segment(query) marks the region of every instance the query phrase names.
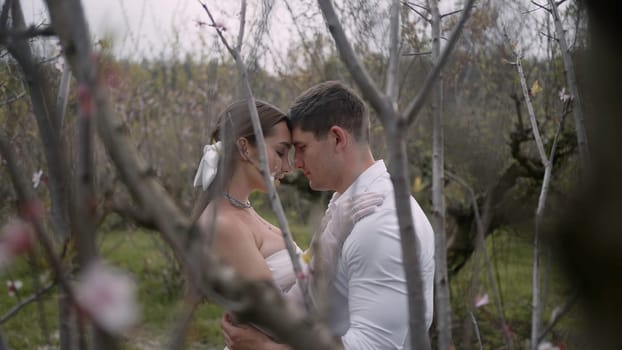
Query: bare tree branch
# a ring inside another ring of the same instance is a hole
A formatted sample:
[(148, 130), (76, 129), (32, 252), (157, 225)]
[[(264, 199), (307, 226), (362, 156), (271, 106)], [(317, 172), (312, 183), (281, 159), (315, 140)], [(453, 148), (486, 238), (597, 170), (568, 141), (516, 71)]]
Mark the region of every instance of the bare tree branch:
[(57, 283), (51, 283), (39, 290), (33, 294), (23, 299), (19, 304), (15, 305), (0, 317), (0, 325), (4, 323), (10, 319), (18, 313), (21, 309), (30, 304), (34, 302), (39, 300), (41, 296), (42, 296), (52, 289)]
[[(431, 104), (433, 117), (432, 182), (433, 221), (435, 236), (435, 288), (436, 326), (438, 333), (438, 349), (447, 350), (452, 346), (451, 313), (447, 267), (447, 244), (445, 218), (444, 177), (444, 132), (442, 123), (443, 111), (443, 76), (439, 74), (438, 78), (433, 86), (433, 99)], [(428, 7), (430, 8), (432, 28), (432, 52), (434, 63), (438, 62), (440, 55), (441, 18), (437, 0), (428, 0)]]
[(406, 1), (405, 0), (404, 4), (409, 6), (416, 7), (420, 8), (426, 11), (426, 12), (430, 12), (430, 8), (419, 4), (414, 2)]
[(44, 230), (44, 225), (42, 221), (42, 205), (33, 192), (17, 163), (15, 155), (6, 135), (0, 130), (0, 152), (6, 161), (10, 176), (12, 181), (18, 198), (21, 204), (21, 216), (32, 224), (36, 235), (39, 241), (42, 246), (47, 259), (55, 273), (56, 279), (63, 287), (65, 292), (72, 303), (76, 304), (76, 298), (72, 288), (65, 276), (61, 262), (57, 257), (52, 244)]
[(545, 37), (554, 41), (558, 41), (559, 40), (555, 37), (549, 34), (545, 33), (541, 31), (538, 33)]
[(428, 74), (419, 93), (407, 107), (403, 115), (404, 121), (403, 123), (407, 126), (412, 124), (418, 116), (419, 112), (424, 105), (426, 99), (431, 90), (433, 85), (449, 57), (456, 43), (469, 16), (475, 0), (468, 0), (465, 4), (462, 14), (456, 26), (452, 32), (446, 45), (439, 58), (436, 62), (432, 70)]
[(470, 317), (474, 326), (475, 332), (476, 332), (476, 336), (478, 343), (479, 349), (482, 350), (483, 350), (483, 345), (481, 339), (479, 328), (477, 321), (473, 313), (474, 312), (469, 312)]
[[(332, 348), (334, 344), (329, 332), (324, 328), (319, 328), (299, 309), (284, 301), (278, 291), (268, 282), (254, 282), (246, 281), (229, 268), (224, 267), (211, 252), (202, 250), (201, 245), (191, 245), (200, 235), (199, 229), (187, 220), (166, 194), (164, 190), (138, 156), (126, 133), (126, 129), (117, 121), (111, 121), (112, 112), (105, 92), (97, 80), (80, 83), (88, 83), (94, 103), (95, 118), (100, 136), (110, 156), (117, 167), (121, 176), (136, 201), (144, 205), (145, 211), (150, 214), (183, 267), (188, 269), (191, 281), (197, 285), (202, 293), (237, 312), (244, 319), (252, 321), (271, 330), (282, 339), (300, 349)], [(74, 72), (88, 72), (91, 63), (89, 41), (84, 37), (73, 37), (72, 33), (85, 31), (84, 14), (80, 11), (66, 11), (63, 5), (55, 0), (48, 0), (48, 6), (54, 27), (61, 27), (59, 33), (63, 47)], [(199, 264), (193, 264), (189, 259), (194, 256), (200, 259)], [(186, 246), (192, 248), (190, 255), (182, 248)], [(77, 38), (82, 42), (74, 42)], [(75, 74), (82, 77), (87, 75)]]
[(64, 64), (58, 91), (56, 102), (56, 112), (60, 119), (60, 126), (62, 131), (64, 123), (70, 88), (71, 76), (71, 71), (68, 64)]
[[(476, 237), (477, 249), (480, 250), (484, 258), (488, 280), (493, 292), (493, 296), (499, 319), (500, 320), (506, 345), (509, 350), (513, 350), (513, 343), (512, 338), (508, 331), (508, 326), (504, 315), (504, 311), (501, 302), (501, 298), (497, 282), (493, 275), (491, 263), (485, 244), (485, 233), (486, 229), (480, 214), (479, 208), (474, 190), (468, 183), (458, 176), (448, 171), (444, 173), (451, 179), (459, 184), (467, 190), (471, 201), (471, 205), (475, 218), (477, 233)], [(471, 299), (468, 303), (472, 303)]]
[[(404, 1), (403, 4), (418, 15), (424, 20), (429, 23), (430, 23), (431, 20), (424, 14), (422, 13), (414, 7), (414, 5), (408, 2)], [(429, 12), (429, 9), (425, 8), (425, 10)]]
[(525, 76), (522, 65), (520, 53), (516, 52), (516, 59), (515, 64), (517, 68), (522, 89), (524, 99), (527, 106), (527, 109), (534, 137), (542, 165), (546, 166), (548, 160), (544, 148), (543, 144), (538, 127), (537, 121), (531, 100), (529, 89), (526, 82)]
[[(8, 346), (5, 341), (3, 335), (0, 329), (0, 350), (9, 350)], [(11, 0), (7, 0), (9, 1)]]
[(562, 307), (555, 315), (553, 319), (552, 318), (547, 326), (538, 337), (538, 342), (542, 341), (550, 331), (552, 331), (556, 324), (571, 310), (575, 303), (578, 299), (580, 293), (576, 293), (570, 297)]
[(4, 106), (16, 101), (25, 96), (25, 92), (21, 92), (21, 93), (17, 95), (7, 99), (7, 100), (0, 102), (0, 107)]
[(555, 25), (556, 33), (564, 65), (564, 72), (566, 76), (566, 82), (572, 98), (573, 104), (572, 112), (573, 110), (574, 121), (577, 137), (579, 152), (583, 175), (589, 174), (590, 158), (589, 148), (583, 115), (583, 108), (577, 85), (573, 61), (569, 50), (565, 32), (561, 20), (558, 10), (559, 5), (562, 1), (557, 3), (553, 0), (548, 0)]
[(401, 55), (406, 56), (418, 56), (431, 55), (432, 53), (432, 51), (423, 51), (425, 52), (420, 52), (404, 53)]
[(12, 1), (14, 0), (6, 0), (3, 5), (2, 8), (0, 15), (0, 31), (4, 31), (8, 29), (7, 26), (8, 22), (9, 12), (12, 6)]
[(399, 74), (399, 61), (400, 57), (399, 53), (400, 49), (400, 0), (393, 0), (390, 10), (390, 17), (389, 60), (389, 64), (387, 72), (387, 77), (385, 89), (386, 94), (393, 104), (395, 109), (397, 110), (397, 102), (399, 98), (398, 94)]
[[(334, 39), (342, 60), (343, 60), (347, 68), (361, 90), (363, 95), (377, 111), (387, 111), (394, 110), (389, 100), (376, 85), (367, 71), (356, 56), (346, 36), (332, 4), (331, 0), (318, 0), (319, 5), (323, 13), (326, 24)], [(379, 116), (384, 124), (388, 122), (384, 117), (388, 113), (379, 113)]]
[(540, 9), (542, 9), (550, 13), (551, 13), (551, 9), (548, 8), (544, 6), (533, 0), (531, 0), (531, 3), (535, 5)]
[(255, 102), (250, 85), (246, 68), (239, 52), (235, 50), (231, 49), (226, 39), (222, 34), (206, 4), (199, 1), (216, 29), (223, 43), (228, 49), (235, 60), (242, 83), (243, 92), (247, 102), (250, 114), (257, 146), (259, 151), (260, 168), (272, 207), (277, 217), (281, 230), (286, 248), (292, 262), (298, 285), (302, 292), (303, 298), (308, 311), (312, 310), (312, 305), (308, 290), (307, 284), (302, 279), (302, 270), (299, 257), (285, 216), (283, 208), (268, 169), (267, 154), (262, 130)]
[(456, 10), (443, 14), (440, 15), (441, 19), (455, 14), (460, 13), (464, 10), (461, 9), (460, 10)]
[(241, 49), (243, 41), (244, 33), (246, 18), (246, 12), (247, 4), (246, 0), (241, 0), (240, 22), (237, 45), (236, 46), (236, 50), (241, 53)]
[(552, 173), (552, 169), (558, 137), (561, 132), (569, 103), (564, 103), (564, 108), (560, 122), (554, 138), (550, 156), (546, 155), (538, 127), (536, 119), (522, 66), (521, 59), (520, 49), (515, 49), (514, 52), (516, 56), (516, 65), (523, 92), (524, 98), (530, 118), (533, 133), (541, 160), (543, 166), (545, 171), (537, 206), (535, 214), (534, 231), (534, 257), (532, 283), (532, 315), (531, 338), (531, 349), (536, 350), (538, 347), (540, 330), (541, 328), (543, 307), (541, 298), (540, 283), (540, 231), (546, 203)]
[[(50, 190), (52, 219), (52, 227), (56, 237), (66, 237), (69, 233), (69, 219), (71, 203), (69, 193), (69, 184), (71, 180), (71, 175), (68, 171), (68, 162), (65, 150), (65, 146), (58, 127), (58, 120), (47, 94), (48, 89), (46, 83), (42, 78), (40, 67), (35, 62), (27, 40), (19, 40), (11, 43), (6, 47), (19, 64), (25, 77), (34, 114), (38, 127), (48, 168), (49, 180), (48, 186)], [(25, 26), (24, 20), (19, 1), (13, 0), (12, 21), (13, 29), (22, 30)]]
[(12, 30), (0, 31), (0, 44), (5, 45), (9, 44), (10, 42), (42, 36), (55, 36), (55, 33), (51, 27), (39, 27), (32, 25), (26, 29), (18, 30)]

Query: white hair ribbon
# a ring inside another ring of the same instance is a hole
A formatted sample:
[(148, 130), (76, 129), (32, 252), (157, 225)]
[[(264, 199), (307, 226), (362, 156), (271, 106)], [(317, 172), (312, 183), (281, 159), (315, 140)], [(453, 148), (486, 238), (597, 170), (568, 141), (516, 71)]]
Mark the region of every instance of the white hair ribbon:
[(194, 179), (194, 187), (202, 186), (203, 190), (207, 190), (209, 186), (215, 178), (217, 172), (221, 150), (222, 150), (222, 141), (215, 142), (217, 143), (204, 146), (203, 153), (199, 166)]

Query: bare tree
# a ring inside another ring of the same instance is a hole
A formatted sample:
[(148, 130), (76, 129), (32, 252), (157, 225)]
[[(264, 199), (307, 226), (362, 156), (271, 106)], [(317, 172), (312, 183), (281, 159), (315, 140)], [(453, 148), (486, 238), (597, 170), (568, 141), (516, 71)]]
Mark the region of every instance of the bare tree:
[[(447, 249), (445, 225), (444, 175), (444, 135), (442, 122), (443, 118), (443, 80), (441, 72), (433, 87), (433, 100), (431, 104), (433, 119), (433, 136), (432, 185), (433, 219), (435, 234), (435, 302), (437, 313), (438, 349), (448, 349), (452, 346), (451, 313), (448, 276), (447, 271)], [(442, 20), (437, 0), (429, 0), (428, 5), (430, 9), (432, 30), (432, 59), (436, 64), (440, 58), (440, 48)]]
[[(160, 230), (181, 264), (190, 272), (190, 278), (202, 294), (214, 300), (219, 300), (229, 309), (238, 313), (242, 319), (247, 319), (272, 330), (285, 341), (298, 348), (333, 348), (334, 344), (329, 332), (292, 305), (284, 302), (279, 292), (267, 283), (244, 281), (230, 269), (221, 265), (211, 252), (199, 249), (188, 252), (184, 247), (193, 247), (189, 243), (199, 236), (198, 228), (190, 223), (172, 202), (147, 166), (137, 155), (121, 123), (112, 119), (113, 112), (110, 107), (106, 91), (97, 74), (97, 68), (92, 58), (93, 53), (88, 35), (88, 29), (79, 0), (63, 2), (50, 0), (47, 4), (53, 28), (59, 37), (68, 62), (74, 73), (80, 90), (82, 110), (86, 117), (96, 121), (99, 135), (135, 201), (139, 203), (147, 218)], [(116, 339), (99, 339), (95, 346), (114, 344)], [(88, 166), (85, 166), (86, 181), (84, 186), (91, 186), (88, 177)], [(88, 125), (82, 125), (85, 130), (84, 138), (88, 137)], [(83, 155), (85, 163), (90, 163), (88, 153)], [(87, 199), (90, 192), (87, 188), (84, 193)], [(77, 249), (89, 249), (81, 245)]]
[[(531, 349), (537, 349), (542, 326), (542, 313), (543, 307), (542, 303), (540, 281), (541, 280), (540, 271), (541, 226), (550, 185), (553, 161), (557, 144), (557, 140), (562, 128), (566, 113), (562, 113), (562, 117), (555, 135), (551, 149), (550, 156), (546, 155), (545, 151), (531, 99), (531, 94), (526, 81), (521, 60), (523, 55), (518, 47), (515, 52), (516, 57), (513, 63), (516, 66), (531, 125), (539, 156), (545, 171), (537, 206), (535, 214), (534, 235), (534, 251), (533, 274), (532, 297), (532, 317), (531, 340)], [(563, 100), (565, 112), (569, 100)]]
[[(395, 196), (402, 246), (403, 261), (407, 281), (410, 322), (411, 347), (418, 349), (429, 349), (430, 345), (425, 322), (425, 302), (419, 261), (417, 255), (418, 248), (409, 200), (410, 195), (409, 190), (405, 146), (405, 136), (409, 126), (414, 121), (424, 102), (454, 46), (475, 2), (471, 0), (465, 3), (464, 10), (458, 23), (451, 35), (446, 46), (428, 75), (420, 92), (402, 114), (398, 109), (393, 99), (382, 92), (371, 78), (366, 69), (360, 62), (347, 38), (330, 0), (319, 0), (319, 5), (323, 13), (326, 24), (334, 39), (342, 60), (365, 97), (376, 111), (383, 125), (389, 151), (389, 170), (395, 190)], [(392, 40), (396, 41), (396, 36), (392, 35)], [(392, 42), (391, 47), (398, 44)], [(398, 17), (391, 16), (394, 20)]]
[(583, 108), (577, 84), (575, 73), (575, 69), (567, 40), (565, 31), (563, 27), (558, 9), (558, 3), (554, 0), (548, 0), (550, 11), (553, 17), (556, 33), (556, 40), (559, 44), (564, 66), (564, 71), (566, 76), (566, 80), (572, 100), (573, 106), (572, 110), (576, 132), (580, 158), (584, 174), (588, 174), (590, 167), (590, 156), (589, 147), (586, 130), (584, 125)]
[[(472, 188), (464, 180), (453, 174), (447, 171), (445, 173), (451, 180), (455, 181), (466, 189), (469, 195), (471, 205), (475, 219), (477, 233), (476, 234), (476, 251), (482, 253), (489, 283), (492, 289), (495, 305), (501, 325), (507, 348), (511, 350), (513, 349), (513, 341), (508, 331), (508, 327), (501, 301), (498, 285), (493, 275), (492, 268), (485, 243), (485, 230), (483, 221), (481, 217), (475, 193)], [(473, 280), (477, 280), (479, 269), (477, 263), (475, 263)], [(470, 309), (472, 309), (471, 305), (473, 304), (472, 293), (467, 301)], [(475, 320), (471, 310), (470, 312), (474, 321)], [(465, 346), (469, 346), (469, 344), (464, 344)]]

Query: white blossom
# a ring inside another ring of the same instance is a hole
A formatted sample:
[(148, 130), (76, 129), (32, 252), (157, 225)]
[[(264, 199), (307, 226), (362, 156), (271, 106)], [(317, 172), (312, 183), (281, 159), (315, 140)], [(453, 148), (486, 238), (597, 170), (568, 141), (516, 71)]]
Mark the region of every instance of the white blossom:
[(17, 293), (17, 291), (21, 289), (23, 286), (23, 284), (21, 280), (9, 280), (8, 282), (7, 280), (8, 295), (11, 297), (15, 297)]
[(116, 334), (123, 333), (135, 325), (138, 320), (139, 312), (139, 308), (136, 299), (136, 285), (129, 275), (102, 262), (94, 262), (83, 273), (81, 277), (81, 281), (77, 287), (76, 291), (79, 304), (90, 317), (101, 327), (108, 332)]
[(43, 173), (43, 171), (41, 170), (39, 170), (33, 173), (32, 178), (33, 188), (37, 189), (40, 184)]

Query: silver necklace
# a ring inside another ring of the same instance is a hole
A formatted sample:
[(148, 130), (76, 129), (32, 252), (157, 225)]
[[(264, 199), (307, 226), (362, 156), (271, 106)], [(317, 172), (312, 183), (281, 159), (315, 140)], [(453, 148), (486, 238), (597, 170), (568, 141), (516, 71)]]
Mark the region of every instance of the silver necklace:
[(224, 196), (230, 203), (232, 205), (237, 208), (242, 209), (247, 209), (252, 207), (250, 201), (243, 202), (233, 197), (227, 193), (225, 191)]

